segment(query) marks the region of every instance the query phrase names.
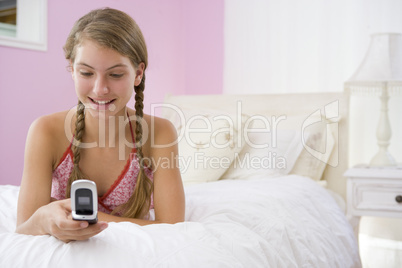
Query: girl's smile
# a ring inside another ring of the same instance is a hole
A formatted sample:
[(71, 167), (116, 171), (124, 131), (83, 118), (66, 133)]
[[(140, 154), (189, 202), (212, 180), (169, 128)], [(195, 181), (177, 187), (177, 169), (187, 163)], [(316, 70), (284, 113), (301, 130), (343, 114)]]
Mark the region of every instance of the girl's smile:
[(117, 99), (105, 100), (96, 100), (89, 97), (88, 98), (92, 103), (91, 108), (95, 110), (105, 110), (114, 111), (115, 107), (116, 108), (114, 104), (112, 103)]

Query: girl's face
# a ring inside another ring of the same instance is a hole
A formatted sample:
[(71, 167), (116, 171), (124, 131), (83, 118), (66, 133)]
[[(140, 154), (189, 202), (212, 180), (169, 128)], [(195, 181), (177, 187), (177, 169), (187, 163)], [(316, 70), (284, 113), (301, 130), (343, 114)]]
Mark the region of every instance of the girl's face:
[(127, 102), (131, 99), (134, 89), (134, 85), (137, 86), (141, 81), (144, 69), (144, 63), (139, 64), (138, 68), (135, 69), (128, 57), (126, 57), (111, 49), (99, 46), (96, 42), (89, 40), (84, 40), (76, 49), (76, 55), (75, 60), (72, 64), (72, 75), (75, 85), (76, 93), (79, 99), (85, 106), (87, 111), (94, 117), (103, 117), (108, 118), (108, 116), (125, 115)]

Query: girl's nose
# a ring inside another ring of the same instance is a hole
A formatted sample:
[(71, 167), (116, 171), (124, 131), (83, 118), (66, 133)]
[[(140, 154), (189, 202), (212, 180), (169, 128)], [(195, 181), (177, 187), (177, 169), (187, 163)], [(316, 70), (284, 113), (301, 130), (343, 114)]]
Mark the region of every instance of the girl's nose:
[(107, 84), (106, 79), (102, 78), (103, 77), (98, 77), (95, 82), (94, 88), (94, 92), (99, 96), (106, 95), (108, 93), (109, 93), (108, 85)]

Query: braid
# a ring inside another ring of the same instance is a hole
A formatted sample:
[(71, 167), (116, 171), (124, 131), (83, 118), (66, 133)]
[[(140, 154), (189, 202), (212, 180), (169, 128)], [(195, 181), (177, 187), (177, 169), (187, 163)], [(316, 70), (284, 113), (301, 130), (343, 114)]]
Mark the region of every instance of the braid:
[(142, 149), (142, 134), (143, 134), (141, 121), (143, 117), (143, 103), (144, 97), (143, 90), (144, 92), (145, 75), (143, 75), (143, 78), (140, 84), (140, 85), (135, 87), (135, 103), (136, 123), (135, 131), (137, 147), (137, 152), (141, 158), (142, 159), (143, 158)]
[[(140, 170), (138, 175), (136, 185), (134, 191), (128, 202), (120, 209), (124, 211), (123, 216), (127, 217), (136, 218), (143, 218), (149, 210), (151, 197), (153, 190), (153, 185), (152, 181), (148, 178), (144, 171), (144, 158), (142, 150), (142, 126), (141, 122), (143, 118), (143, 105), (144, 95), (143, 93), (145, 85), (145, 75), (143, 75), (143, 78), (139, 86), (135, 86), (135, 111), (137, 120), (136, 121), (135, 133), (136, 147), (137, 156), (139, 164)], [(116, 211), (112, 212), (116, 214)]]
[(73, 169), (68, 181), (66, 191), (66, 198), (70, 198), (71, 183), (76, 180), (81, 179), (85, 177), (79, 168), (79, 164), (81, 156), (81, 150), (80, 146), (84, 132), (85, 126), (85, 107), (81, 101), (79, 101), (77, 107), (75, 127), (74, 141), (72, 145), (73, 159)]

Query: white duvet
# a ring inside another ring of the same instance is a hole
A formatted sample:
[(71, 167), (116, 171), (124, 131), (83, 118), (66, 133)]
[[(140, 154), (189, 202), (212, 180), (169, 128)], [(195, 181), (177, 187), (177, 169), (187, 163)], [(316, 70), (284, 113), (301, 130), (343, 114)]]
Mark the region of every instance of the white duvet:
[(86, 241), (76, 241), (66, 244), (50, 236), (31, 236), (15, 234), (16, 206), (19, 187), (13, 186), (0, 186), (0, 267), (165, 267), (247, 267), (360, 267), (360, 263), (357, 246), (352, 230), (343, 213), (329, 194), (312, 180), (299, 176), (292, 175), (284, 177), (244, 181), (238, 180), (228, 180), (189, 186), (185, 188), (186, 198), (186, 222), (175, 224), (157, 224), (142, 227), (131, 223), (110, 223), (108, 228), (100, 234)]

